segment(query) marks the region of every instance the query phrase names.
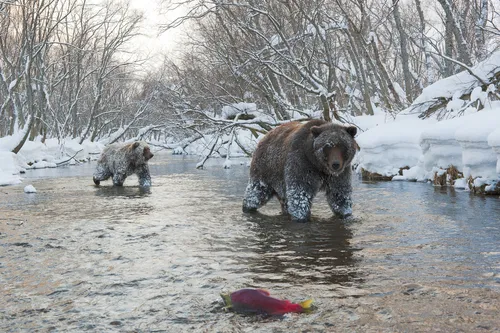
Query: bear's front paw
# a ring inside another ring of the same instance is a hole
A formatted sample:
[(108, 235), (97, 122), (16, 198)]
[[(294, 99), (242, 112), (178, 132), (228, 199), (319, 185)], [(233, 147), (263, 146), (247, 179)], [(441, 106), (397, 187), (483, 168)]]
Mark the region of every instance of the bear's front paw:
[(344, 219), (352, 215), (352, 208), (350, 207), (345, 207), (347, 208), (339, 209), (334, 211), (334, 215), (339, 218)]

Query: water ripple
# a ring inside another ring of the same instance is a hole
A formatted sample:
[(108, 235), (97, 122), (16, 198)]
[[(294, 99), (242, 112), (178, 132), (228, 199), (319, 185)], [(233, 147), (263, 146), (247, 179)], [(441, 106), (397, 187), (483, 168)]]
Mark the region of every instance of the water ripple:
[[(153, 164), (154, 186), (148, 190), (137, 187), (134, 179), (119, 189), (108, 184), (94, 187), (88, 174), (33, 180), (38, 192), (34, 197), (24, 195), (21, 187), (7, 187), (0, 195), (0, 299), (5, 306), (0, 311), (0, 330), (8, 332), (29, 331), (76, 331), (157, 332), (187, 331), (211, 332), (256, 331), (420, 331), (424, 330), (465, 331), (499, 327), (500, 258), (500, 199), (471, 196), (467, 193), (438, 189), (420, 183), (355, 183), (355, 217), (347, 220), (333, 218), (322, 194), (315, 199), (311, 223), (291, 223), (286, 216), (279, 215), (280, 207), (275, 199), (257, 214), (241, 214), (241, 200), (245, 186), (248, 169), (242, 166), (227, 170), (213, 166), (208, 170), (194, 170), (196, 160), (168, 157)], [(288, 315), (284, 317), (242, 316), (223, 311), (219, 293), (244, 287), (268, 288), (275, 296), (298, 301), (312, 297), (317, 307), (309, 315)]]

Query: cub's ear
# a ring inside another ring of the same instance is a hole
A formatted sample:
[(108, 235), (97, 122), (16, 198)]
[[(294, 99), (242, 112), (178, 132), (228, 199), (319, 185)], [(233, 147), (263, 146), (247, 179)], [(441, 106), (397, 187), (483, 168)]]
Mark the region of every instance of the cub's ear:
[(311, 132), (315, 138), (319, 136), (320, 135), (322, 131), (321, 127), (317, 126), (314, 126), (310, 128)]
[(353, 126), (348, 126), (350, 127), (346, 127), (346, 129), (347, 133), (349, 133), (354, 138), (357, 133), (357, 127)]
[(132, 147), (134, 149), (136, 149), (138, 146), (139, 148), (140, 142), (136, 142), (138, 141), (134, 142), (134, 143)]

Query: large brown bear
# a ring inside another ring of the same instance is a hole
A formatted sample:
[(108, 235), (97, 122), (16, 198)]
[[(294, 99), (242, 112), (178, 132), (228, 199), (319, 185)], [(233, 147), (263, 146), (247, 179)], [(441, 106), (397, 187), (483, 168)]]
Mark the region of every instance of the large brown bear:
[(320, 120), (312, 120), (306, 123), (292, 122), (281, 125), (269, 132), (259, 143), (253, 157), (250, 169), (250, 178), (243, 203), (243, 212), (250, 212), (254, 211), (266, 204), (271, 197), (276, 196), (281, 204), (282, 212), (290, 214), (293, 221), (304, 222), (309, 221), (312, 201), (319, 190), (325, 190), (328, 203), (335, 215), (345, 217), (352, 214), (351, 188), (351, 162), (357, 150), (357, 144), (354, 139), (358, 129), (353, 126), (344, 126)]
[(107, 146), (103, 151), (98, 161), (98, 165), (92, 179), (97, 186), (100, 182), (112, 177), (113, 184), (116, 186), (122, 186), (126, 178), (135, 173), (139, 179), (139, 185), (144, 186), (151, 186), (151, 178), (147, 162), (154, 156), (149, 147), (144, 141), (137, 141), (136, 142), (125, 144), (118, 143)]

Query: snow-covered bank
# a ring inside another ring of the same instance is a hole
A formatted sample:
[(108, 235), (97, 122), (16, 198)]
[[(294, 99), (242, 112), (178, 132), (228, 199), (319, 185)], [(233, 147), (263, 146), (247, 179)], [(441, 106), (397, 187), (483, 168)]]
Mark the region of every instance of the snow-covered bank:
[(465, 177), (471, 176), (475, 178), (477, 177), (488, 178), (497, 178), (496, 167), (497, 159), (492, 147), (488, 144), (488, 136), (498, 128), (500, 130), (500, 104), (496, 109), (486, 110), (464, 117), (467, 122), (458, 128), (455, 133), (455, 137), (462, 147), (462, 156), (463, 168)]
[[(497, 186), (500, 175), (500, 102), (496, 100), (498, 96), (498, 64), (500, 60), (500, 53), (496, 52), (486, 60), (469, 69), (441, 80), (423, 89), (422, 93), (413, 102), (411, 106), (397, 115), (396, 119), (389, 123), (382, 124), (359, 135), (357, 139), (361, 150), (357, 158), (358, 166), (357, 170), (363, 174), (383, 177), (395, 180), (412, 180), (423, 181), (432, 180), (437, 184), (449, 184), (482, 192), (500, 192), (500, 188)], [(415, 116), (410, 122), (406, 117)]]
[(500, 175), (500, 126), (499, 128), (492, 132), (488, 137), (488, 143), (493, 149), (497, 156), (496, 169), (497, 174)]
[[(416, 117), (411, 120), (400, 116), (393, 122), (381, 125), (371, 129), (359, 135), (357, 140), (361, 149), (357, 158), (357, 171), (368, 174), (387, 177), (394, 180), (411, 180), (424, 181), (433, 180), (443, 175), (448, 177), (448, 183), (460, 187), (469, 186), (474, 189), (487, 192), (495, 190), (495, 186), (487, 186), (497, 184), (500, 176), (500, 103), (492, 103), (492, 108), (470, 113), (464, 116), (437, 122), (433, 120), (422, 120)], [(451, 176), (446, 174), (451, 166), (464, 178), (455, 183)], [(410, 170), (402, 170), (409, 166)]]
[[(435, 122), (435, 120), (427, 120), (423, 121), (414, 116), (402, 116), (397, 118), (389, 123), (382, 124), (369, 129), (357, 137), (357, 142), (361, 149), (356, 160), (360, 170), (364, 169), (383, 178), (387, 177), (391, 177), (398, 174), (401, 168), (410, 167), (416, 165), (421, 155), (420, 141), (420, 133), (427, 127)], [(354, 118), (355, 124), (357, 119)]]
[(17, 139), (9, 136), (0, 138), (0, 186), (11, 185), (22, 183), (22, 173), (29, 169), (50, 168), (54, 168), (59, 165), (68, 164), (72, 165), (81, 162), (93, 160), (98, 158), (104, 146), (103, 144), (96, 142), (85, 141), (80, 145), (76, 139), (68, 139), (61, 143), (56, 139), (48, 139), (43, 143), (39, 140), (31, 141), (27, 141), (23, 146), (19, 153), (15, 154), (11, 152), (12, 144)]
[(18, 184), (22, 182), (20, 175), (20, 173), (25, 171), (24, 167), (25, 163), (19, 159), (17, 155), (13, 153), (5, 151), (0, 151), (0, 186), (9, 185), (13, 185)]

